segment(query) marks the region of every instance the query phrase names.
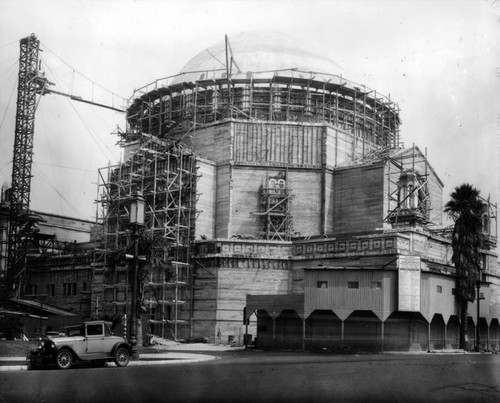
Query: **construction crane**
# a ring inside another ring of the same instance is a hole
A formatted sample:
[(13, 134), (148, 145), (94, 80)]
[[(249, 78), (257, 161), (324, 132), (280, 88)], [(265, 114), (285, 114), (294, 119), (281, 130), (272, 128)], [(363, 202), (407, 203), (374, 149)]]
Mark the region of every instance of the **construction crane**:
[(40, 70), (39, 51), (40, 42), (34, 34), (20, 40), (20, 49), (17, 102), (13, 159), (9, 220), (7, 256), (7, 268), (5, 276), (5, 297), (19, 297), (22, 286), (22, 280), (25, 275), (27, 250), (29, 240), (32, 239), (32, 228), (33, 220), (30, 216), (30, 197), (32, 173), (34, 129), (36, 109), (41, 96), (52, 93), (68, 97), (73, 100), (111, 109), (120, 112), (125, 112), (124, 110), (91, 101), (72, 95), (50, 89), (48, 86), (52, 85)]

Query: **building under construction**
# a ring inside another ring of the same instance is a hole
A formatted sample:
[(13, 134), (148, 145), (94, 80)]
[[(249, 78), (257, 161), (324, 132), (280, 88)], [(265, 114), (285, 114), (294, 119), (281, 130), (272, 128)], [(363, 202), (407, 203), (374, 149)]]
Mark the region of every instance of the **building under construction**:
[[(357, 348), (441, 348), (458, 344), (458, 308), (453, 294), (454, 271), (449, 229), (443, 227), (443, 184), (422, 150), (415, 145), (405, 148), (401, 142), (399, 108), (390, 97), (344, 78), (339, 65), (298, 45), (290, 38), (256, 34), (231, 37), (195, 55), (177, 75), (160, 79), (134, 91), (127, 112), (126, 128), (117, 132), (124, 159), (99, 171), (98, 223), (101, 233), (92, 236), (101, 243), (86, 266), (92, 273), (90, 313), (108, 318), (130, 317), (133, 304), (141, 320), (142, 332), (173, 339), (247, 342), (256, 337), (258, 346), (290, 348), (334, 348), (347, 345)], [(500, 273), (493, 249), (496, 245), (496, 206), (484, 200), (481, 292), (485, 298), (468, 328), (478, 329), (491, 348), (498, 348), (500, 336)], [(131, 203), (139, 197), (145, 202), (144, 226), (130, 226)]]
[[(418, 147), (403, 148), (400, 142), (400, 122), (398, 106), (388, 97), (344, 78), (337, 64), (298, 47), (285, 38), (239, 35), (198, 53), (177, 75), (158, 80), (134, 91), (127, 113), (127, 127), (119, 133), (125, 160), (100, 172), (100, 218), (104, 229), (101, 266), (96, 267), (92, 301), (95, 310), (114, 315), (129, 313), (128, 265), (124, 257), (132, 241), (128, 222), (130, 202), (138, 192), (146, 199), (145, 226), (140, 239), (148, 245), (140, 262), (139, 280), (140, 308), (146, 331), (160, 336), (187, 339), (242, 339), (245, 332), (266, 340), (266, 328), (272, 343), (287, 339), (286, 332), (277, 337), (276, 322), (291, 310), (298, 310), (298, 340), (305, 341), (307, 335), (303, 301), (308, 269), (322, 267), (349, 268), (351, 273), (366, 270), (391, 276), (399, 271), (398, 254), (417, 254), (423, 270), (452, 274), (450, 242), (442, 235), (431, 253), (428, 239), (438, 239), (435, 231), (442, 223), (443, 206), (442, 183)], [(496, 276), (495, 254), (484, 250), (488, 271)], [(378, 320), (383, 322), (393, 313), (401, 313), (404, 307), (387, 306)], [(359, 309), (347, 309), (342, 316), (330, 307), (340, 319), (359, 318)], [(255, 326), (260, 313), (271, 317), (269, 325)], [(282, 303), (295, 300), (300, 307)], [(429, 244), (419, 249), (413, 243)], [(495, 221), (495, 211), (487, 217)]]

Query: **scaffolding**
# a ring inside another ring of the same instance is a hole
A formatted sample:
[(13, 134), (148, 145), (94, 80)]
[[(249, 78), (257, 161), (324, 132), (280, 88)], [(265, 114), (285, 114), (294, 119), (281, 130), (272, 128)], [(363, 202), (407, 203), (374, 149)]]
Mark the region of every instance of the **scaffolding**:
[[(141, 133), (135, 142), (128, 143), (127, 147), (131, 150), (126, 161), (116, 166), (99, 169), (99, 207), (98, 219), (104, 230), (102, 259), (107, 270), (113, 270), (113, 266), (119, 271), (121, 263), (114, 260), (131, 245), (131, 233), (129, 229), (129, 205), (132, 197), (140, 191), (146, 202), (144, 229), (139, 244), (145, 259), (141, 266), (139, 287), (143, 312), (147, 312), (150, 333), (175, 338), (189, 338), (192, 276), (191, 277), (190, 246), (194, 236), (197, 173), (195, 156), (191, 150), (181, 144), (163, 140)], [(112, 314), (117, 314), (121, 304), (125, 313), (128, 297), (127, 293), (121, 293), (118, 299), (116, 290), (106, 298), (105, 294), (103, 304), (112, 307)], [(105, 289), (123, 287), (124, 283), (116, 280), (116, 274), (105, 280)], [(128, 290), (128, 275), (124, 288)]]
[(193, 82), (191, 77), (184, 77), (183, 74), (158, 80), (135, 91), (126, 117), (132, 130), (123, 134), (124, 141), (133, 141), (138, 133), (146, 132), (160, 138), (181, 136), (193, 126), (202, 127), (229, 119), (253, 120), (258, 121), (317, 123), (325, 122), (352, 133), (360, 144), (372, 144), (378, 147), (391, 147), (395, 148), (399, 146), (399, 107), (391, 99), (365, 87), (335, 75), (301, 71), (293, 68), (270, 72), (250, 72), (245, 75), (220, 78), (212, 78), (214, 72), (197, 72), (199, 79)]
[[(479, 200), (482, 202), (481, 221), (481, 237), (482, 243), (481, 248), (487, 250), (494, 250), (497, 246), (498, 229), (497, 220), (497, 204), (490, 201), (490, 197), (486, 198), (479, 196)], [(433, 234), (441, 237), (451, 239), (453, 235), (454, 225), (450, 225), (442, 228), (433, 228), (432, 231)]]
[(483, 209), (481, 217), (482, 221), (482, 228), (483, 246), (487, 249), (492, 249), (496, 248), (497, 244), (498, 231), (497, 222), (497, 204), (490, 201), (490, 197), (486, 198), (480, 197), (483, 205)]
[[(390, 161), (387, 174), (388, 180), (388, 201), (389, 211), (384, 221), (390, 223), (393, 227), (404, 226), (411, 226), (420, 225), (424, 226), (430, 223), (431, 200), (428, 188), (428, 164), (426, 156), (421, 154), (417, 147), (413, 145), (410, 151), (400, 151), (395, 154), (387, 157)], [(396, 170), (390, 169), (395, 166)]]
[(292, 216), (290, 211), (292, 196), (291, 189), (287, 188), (286, 178), (285, 174), (274, 177), (268, 177), (266, 186), (262, 186), (260, 190), (260, 203), (261, 211), (253, 213), (261, 217), (262, 227), (262, 238), (267, 240), (282, 241), (290, 241), (293, 233), (293, 225)]

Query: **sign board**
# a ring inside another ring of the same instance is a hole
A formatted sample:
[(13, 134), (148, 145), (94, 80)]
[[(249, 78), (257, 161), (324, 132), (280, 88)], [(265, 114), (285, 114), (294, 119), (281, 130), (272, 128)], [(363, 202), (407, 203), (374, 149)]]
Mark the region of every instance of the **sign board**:
[(398, 311), (419, 312), (420, 310), (420, 299), (421, 277), (421, 260), (419, 256), (400, 255), (398, 259)]

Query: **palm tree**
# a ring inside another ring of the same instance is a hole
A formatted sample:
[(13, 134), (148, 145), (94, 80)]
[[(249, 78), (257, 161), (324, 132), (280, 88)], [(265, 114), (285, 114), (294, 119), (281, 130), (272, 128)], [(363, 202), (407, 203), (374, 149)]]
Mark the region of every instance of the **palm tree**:
[(451, 195), (451, 199), (446, 203), (444, 211), (455, 221), (453, 232), (452, 241), (452, 247), (453, 251), (452, 260), (456, 269), (456, 290), (455, 294), (460, 304), (460, 341), (459, 348), (463, 349), (467, 348), (467, 317), (468, 302), (473, 302), (475, 298), (475, 284), (480, 268), (480, 259), (479, 248), (481, 244), (481, 233), (482, 223), (481, 218), (482, 202), (479, 196), (479, 191), (470, 184), (464, 184), (455, 188)]

